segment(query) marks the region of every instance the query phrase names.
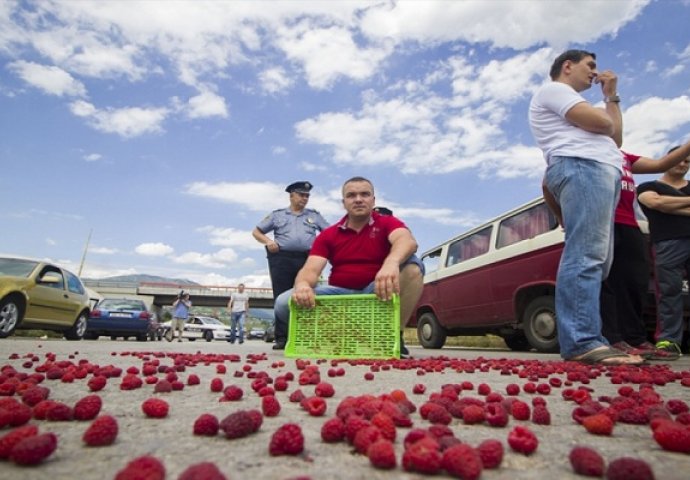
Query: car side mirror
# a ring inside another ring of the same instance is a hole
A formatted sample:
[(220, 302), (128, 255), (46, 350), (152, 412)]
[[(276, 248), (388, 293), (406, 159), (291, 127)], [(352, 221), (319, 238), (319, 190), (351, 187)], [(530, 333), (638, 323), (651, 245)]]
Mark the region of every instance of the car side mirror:
[(62, 277), (57, 274), (58, 273), (52, 272), (47, 272), (46, 274), (42, 276), (39, 280), (40, 283), (45, 284), (49, 284), (53, 285), (58, 284), (62, 281)]

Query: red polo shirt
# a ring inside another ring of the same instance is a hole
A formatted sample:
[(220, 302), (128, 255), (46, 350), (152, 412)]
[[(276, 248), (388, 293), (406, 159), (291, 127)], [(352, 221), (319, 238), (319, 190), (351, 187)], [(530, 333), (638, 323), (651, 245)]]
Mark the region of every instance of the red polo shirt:
[(354, 289), (362, 289), (372, 282), (390, 251), (391, 247), (388, 237), (395, 230), (399, 228), (407, 228), (403, 222), (392, 216), (383, 216), (373, 211), (369, 222), (359, 233), (347, 227), (347, 216), (343, 217), (339, 222), (322, 231), (316, 238), (310, 251), (310, 255), (316, 255), (327, 259), (331, 265), (329, 280), (330, 285)]

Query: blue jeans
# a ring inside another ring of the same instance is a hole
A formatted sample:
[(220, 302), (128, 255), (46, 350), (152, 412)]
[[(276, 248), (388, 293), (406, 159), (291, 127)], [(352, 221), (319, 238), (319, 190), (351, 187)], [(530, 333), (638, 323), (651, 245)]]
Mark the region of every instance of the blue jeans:
[(244, 342), (244, 327), (246, 312), (242, 311), (243, 312), (231, 312), (231, 327), (230, 342), (234, 342), (236, 338), (236, 330), (238, 330), (239, 342), (242, 343)]
[(609, 343), (602, 334), (599, 298), (602, 280), (607, 277), (613, 260), (613, 238), (614, 212), (620, 196), (621, 172), (615, 167), (588, 159), (573, 157), (553, 157), (552, 164), (546, 169), (545, 184), (561, 206), (565, 232), (565, 244), (557, 275), (555, 304), (556, 308), (558, 332), (561, 355), (565, 360), (574, 357)]

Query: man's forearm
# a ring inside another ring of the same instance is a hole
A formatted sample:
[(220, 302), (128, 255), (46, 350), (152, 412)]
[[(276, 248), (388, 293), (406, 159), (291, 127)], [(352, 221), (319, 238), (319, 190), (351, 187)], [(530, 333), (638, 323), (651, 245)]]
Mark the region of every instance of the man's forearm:
[(647, 192), (643, 192), (638, 198), (639, 202), (648, 208), (660, 211), (666, 213), (675, 214), (680, 210), (690, 207), (690, 196), (680, 197), (676, 196), (662, 195)]
[(622, 146), (622, 127), (623, 121), (619, 102), (606, 102), (606, 113), (610, 116), (613, 123), (613, 133), (611, 137), (619, 148)]

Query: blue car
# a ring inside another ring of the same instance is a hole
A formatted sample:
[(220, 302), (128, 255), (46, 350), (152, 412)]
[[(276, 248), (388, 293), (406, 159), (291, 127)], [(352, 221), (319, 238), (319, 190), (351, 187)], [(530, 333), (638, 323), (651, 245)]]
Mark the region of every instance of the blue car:
[(136, 299), (112, 298), (107, 298), (100, 301), (91, 312), (88, 322), (87, 330), (84, 337), (88, 339), (96, 339), (100, 336), (109, 336), (114, 340), (120, 337), (126, 338), (134, 336), (138, 341), (145, 341), (149, 338), (157, 338), (158, 325), (153, 316), (148, 310), (145, 303), (141, 300)]

